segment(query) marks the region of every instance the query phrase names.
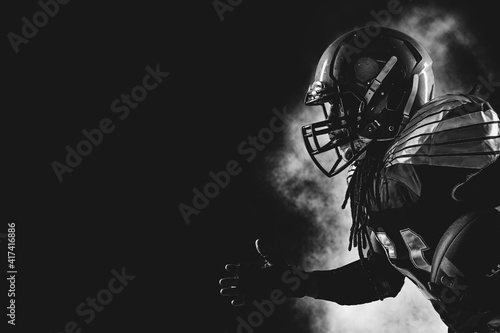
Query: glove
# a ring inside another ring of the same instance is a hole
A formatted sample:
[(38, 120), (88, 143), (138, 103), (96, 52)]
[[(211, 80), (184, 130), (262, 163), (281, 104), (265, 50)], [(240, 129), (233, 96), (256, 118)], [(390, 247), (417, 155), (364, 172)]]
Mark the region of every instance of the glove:
[(241, 306), (249, 303), (255, 300), (266, 299), (270, 299), (272, 293), (279, 291), (286, 297), (301, 297), (305, 296), (308, 288), (306, 281), (310, 275), (294, 265), (289, 265), (281, 255), (276, 251), (265, 245), (263, 241), (257, 239), (255, 243), (256, 249), (263, 259), (261, 262), (253, 263), (229, 264), (224, 267), (227, 271), (236, 275), (232, 277), (223, 278), (218, 281), (222, 288), (220, 292), (222, 296), (230, 297), (232, 306)]

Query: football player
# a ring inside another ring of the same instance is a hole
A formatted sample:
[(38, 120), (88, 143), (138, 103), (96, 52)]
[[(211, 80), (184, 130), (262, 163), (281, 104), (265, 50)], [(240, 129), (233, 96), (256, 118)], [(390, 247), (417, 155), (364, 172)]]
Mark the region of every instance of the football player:
[(233, 305), (242, 305), (256, 299), (267, 298), (278, 291), (289, 297), (308, 296), (347, 305), (360, 304), (397, 296), (406, 277), (418, 287), (440, 315), (450, 332), (500, 332), (500, 213), (495, 207), (500, 205), (500, 167), (497, 161), (500, 150), (500, 119), (490, 104), (475, 91), (462, 94), (451, 94), (434, 98), (434, 82), (431, 57), (414, 38), (393, 29), (382, 28), (376, 33), (357, 29), (343, 35), (327, 47), (318, 64), (315, 77), (306, 94), (305, 105), (321, 107), (326, 120), (304, 126), (302, 132), (307, 150), (317, 167), (329, 178), (348, 168), (348, 187), (343, 207), (350, 203), (352, 221), (349, 248), (357, 247), (360, 259), (344, 266), (326, 271), (303, 272), (261, 241), (256, 241), (257, 251), (263, 256), (263, 263), (228, 264), (225, 269), (235, 275), (220, 280), (221, 294), (230, 297)]

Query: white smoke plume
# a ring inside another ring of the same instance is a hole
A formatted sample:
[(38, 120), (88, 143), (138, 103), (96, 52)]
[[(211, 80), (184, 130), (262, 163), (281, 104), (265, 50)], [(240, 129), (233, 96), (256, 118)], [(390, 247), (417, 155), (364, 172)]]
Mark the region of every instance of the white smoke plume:
[(433, 60), (433, 70), (436, 81), (435, 97), (450, 93), (463, 93), (468, 92), (474, 83), (473, 81), (478, 74), (474, 69), (459, 63), (459, 52), (463, 52), (472, 56), (476, 61), (475, 66), (484, 70), (482, 61), (484, 48), (480, 46), (464, 24), (464, 19), (460, 13), (453, 12), (448, 8), (441, 8), (434, 6), (429, 5), (406, 8), (403, 13), (395, 18), (388, 27), (401, 31), (413, 37), (427, 50)]
[[(290, 113), (294, 117), (287, 122), (287, 147), (276, 155), (272, 165), (280, 165), (273, 174), (273, 183), (278, 191), (298, 209), (307, 212), (311, 219), (307, 222), (314, 225), (316, 231), (304, 246), (305, 251), (301, 265), (306, 271), (333, 269), (358, 259), (357, 250), (347, 251), (351, 219), (349, 209), (342, 210), (341, 207), (346, 189), (345, 172), (329, 179), (318, 170), (306, 152), (300, 130), (303, 125), (320, 120), (322, 113), (319, 109), (315, 112), (298, 104)], [(299, 312), (308, 314), (311, 319), (311, 333), (351, 333), (366, 332), (367, 328), (372, 333), (398, 333), (402, 332), (421, 333), (433, 333), (446, 332), (446, 329), (429, 303), (411, 282), (407, 282), (397, 298), (355, 306), (340, 306), (334, 303), (306, 298), (295, 301), (295, 306)], [(332, 286), (332, 288), (347, 288), (350, 286)]]
[[(321, 110), (306, 107), (301, 103), (290, 109), (290, 118), (285, 136), (285, 146), (269, 157), (270, 171), (269, 178), (277, 193), (293, 207), (306, 213), (307, 221), (315, 231), (307, 238), (301, 265), (306, 270), (321, 270), (332, 269), (358, 259), (357, 251), (347, 252), (347, 246), (351, 219), (349, 209), (341, 210), (346, 188), (345, 173), (329, 179), (321, 173), (312, 162), (305, 149), (301, 133), (301, 126), (323, 119)], [(447, 329), (429, 302), (408, 279), (398, 297), (362, 305), (352, 306), (340, 306), (334, 303), (306, 298), (297, 300), (294, 305), (300, 314), (308, 316), (310, 323), (309, 331), (315, 333), (355, 333), (368, 331), (372, 333), (445, 333)], [(475, 40), (460, 23), (460, 17), (455, 13), (427, 6), (408, 8), (390, 23), (390, 27), (403, 31), (422, 43), (429, 52), (434, 61), (434, 70), (436, 82), (436, 97), (445, 93), (466, 92), (471, 87), (473, 82), (464, 82), (463, 77), (456, 73), (461, 64), (455, 63), (450, 45), (471, 46), (471, 55), (476, 56), (479, 48), (475, 45)], [(355, 288), (355, 286), (332, 286), (332, 288)]]

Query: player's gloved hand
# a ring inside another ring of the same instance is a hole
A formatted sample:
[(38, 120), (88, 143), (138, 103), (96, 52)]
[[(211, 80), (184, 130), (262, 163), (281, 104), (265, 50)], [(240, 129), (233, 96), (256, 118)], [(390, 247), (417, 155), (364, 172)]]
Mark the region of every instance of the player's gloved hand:
[(261, 262), (253, 263), (227, 264), (225, 268), (229, 272), (235, 274), (235, 276), (220, 279), (219, 283), (222, 288), (220, 291), (221, 295), (229, 297), (233, 306), (240, 306), (251, 303), (253, 300), (270, 299), (272, 293), (287, 297), (301, 297), (305, 296), (308, 288), (306, 281), (309, 277), (307, 273), (293, 265), (289, 265), (281, 255), (276, 251), (264, 245), (262, 241), (258, 239), (255, 243), (256, 249), (263, 259)]

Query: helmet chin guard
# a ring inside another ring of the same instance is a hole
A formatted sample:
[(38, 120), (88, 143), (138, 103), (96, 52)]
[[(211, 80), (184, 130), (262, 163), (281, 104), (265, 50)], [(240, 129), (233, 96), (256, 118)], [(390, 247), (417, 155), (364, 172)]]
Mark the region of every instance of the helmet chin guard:
[[(332, 177), (340, 173), (355, 161), (359, 159), (365, 152), (368, 146), (368, 143), (361, 147), (355, 145), (356, 140), (346, 141), (344, 145), (336, 143), (330, 139), (331, 127), (331, 122), (327, 120), (307, 125), (302, 127), (302, 133), (307, 151), (315, 164), (327, 177)], [(341, 147), (344, 147), (348, 145), (347, 149), (351, 152), (351, 156), (343, 156), (341, 152)], [(335, 151), (335, 155), (332, 156), (332, 151)], [(323, 159), (318, 158), (323, 155)], [(331, 165), (331, 167), (326, 167), (326, 165)]]

